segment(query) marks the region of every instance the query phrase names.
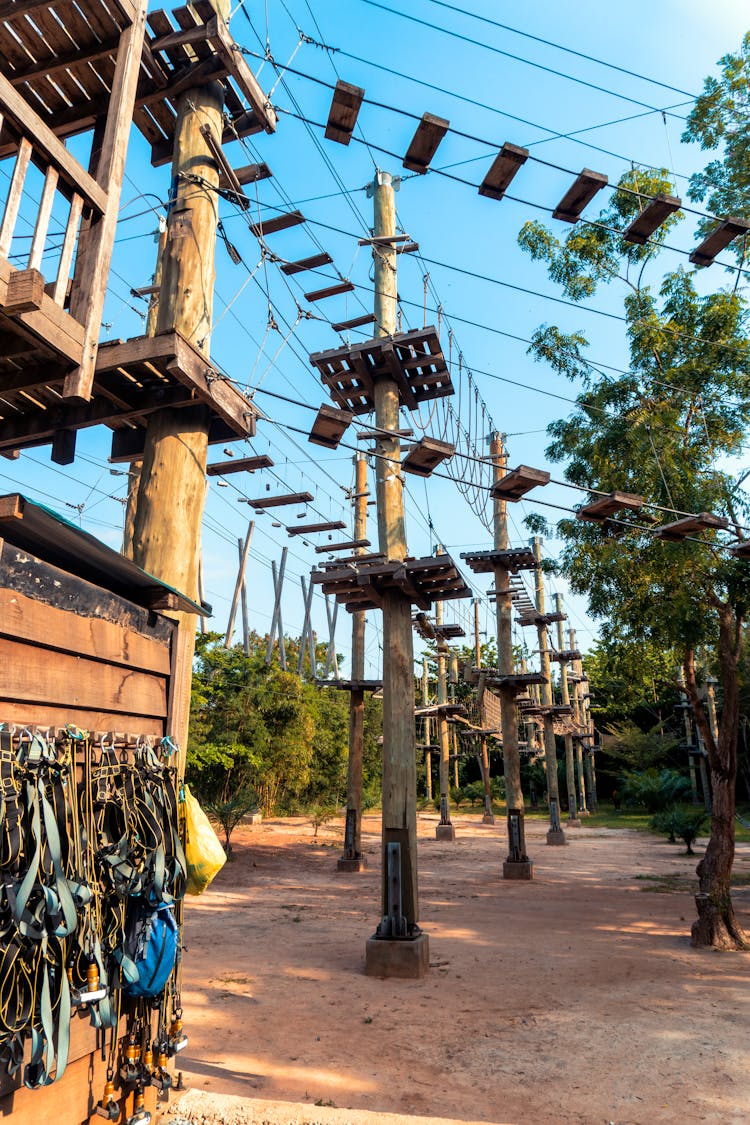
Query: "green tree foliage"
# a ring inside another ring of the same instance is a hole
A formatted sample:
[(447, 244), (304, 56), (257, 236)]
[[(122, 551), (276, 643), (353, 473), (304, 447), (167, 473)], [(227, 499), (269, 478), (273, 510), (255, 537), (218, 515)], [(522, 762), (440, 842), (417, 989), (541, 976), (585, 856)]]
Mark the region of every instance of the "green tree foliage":
[[(720, 157), (709, 162), (705, 168), (691, 177), (689, 195), (692, 200), (705, 204), (713, 214), (750, 219), (750, 130), (747, 125), (750, 112), (750, 32), (747, 32), (738, 53), (725, 55), (719, 62), (721, 69), (720, 77), (709, 76), (704, 83), (704, 88), (687, 119), (683, 140), (698, 142), (704, 150), (720, 150)], [(740, 261), (745, 259), (747, 239), (740, 239), (731, 247)], [(715, 225), (711, 219), (702, 219), (699, 224), (700, 235), (706, 235)]]
[(651, 814), (658, 814), (673, 806), (690, 792), (690, 781), (676, 770), (664, 769), (658, 772), (655, 768), (647, 770), (626, 772), (623, 776), (623, 797), (626, 803), (641, 805)]
[[(631, 365), (625, 375), (602, 374), (586, 357), (586, 336), (543, 325), (534, 336), (530, 351), (565, 376), (584, 383), (571, 416), (551, 424), (549, 458), (565, 463), (565, 478), (580, 486), (606, 493), (620, 489), (646, 497), (646, 514), (626, 512), (602, 526), (568, 518), (557, 526), (566, 543), (560, 563), (575, 592), (587, 594), (592, 614), (610, 622), (611, 635), (630, 645), (644, 642), (667, 653), (679, 653), (695, 718), (709, 753), (714, 797), (711, 843), (699, 868), (702, 913), (692, 932), (696, 943), (728, 947), (744, 946), (745, 938), (736, 923), (729, 892), (734, 845), (734, 811), (738, 723), (737, 668), (742, 627), (750, 602), (748, 565), (720, 551), (715, 531), (678, 543), (656, 539), (648, 528), (649, 504), (674, 512), (712, 512), (726, 518), (730, 529), (743, 538), (748, 506), (739, 478), (730, 471), (731, 459), (742, 452), (750, 418), (750, 344), (747, 338), (747, 306), (741, 294), (727, 289), (704, 295), (697, 291), (693, 275), (682, 268), (664, 275), (655, 289), (647, 281), (647, 269), (681, 214), (673, 214), (650, 242), (640, 247), (623, 241), (620, 231), (643, 209), (645, 196), (672, 191), (666, 172), (628, 171), (596, 224), (580, 224), (561, 242), (537, 222), (525, 224), (518, 241), (576, 301), (592, 296), (602, 284), (621, 284)], [(714, 740), (700, 697), (694, 652), (704, 644), (715, 652), (724, 694), (721, 734)], [(665, 523), (674, 516), (654, 514), (652, 518)]]
[[(253, 652), (247, 658), (239, 645), (226, 650), (218, 633), (197, 638), (187, 764), (187, 778), (203, 799), (219, 807), (251, 789), (265, 815), (314, 804), (339, 805), (345, 798), (349, 711), (347, 693), (323, 689), (272, 662), (268, 667), (265, 662), (265, 644), (253, 645)], [(368, 699), (365, 712), (365, 787), (371, 799), (379, 784), (379, 757), (377, 739), (381, 726), (380, 704)]]

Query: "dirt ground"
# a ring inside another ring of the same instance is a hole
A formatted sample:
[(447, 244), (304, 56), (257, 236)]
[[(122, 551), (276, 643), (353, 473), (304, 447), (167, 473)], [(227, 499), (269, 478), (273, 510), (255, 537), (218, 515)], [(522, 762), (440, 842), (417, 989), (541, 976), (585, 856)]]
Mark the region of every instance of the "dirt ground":
[[(628, 830), (570, 829), (567, 848), (546, 847), (542, 821), (528, 822), (527, 845), (536, 867), (533, 883), (502, 881), (503, 825), (482, 826), (479, 816), (461, 816), (454, 845), (435, 841), (436, 816), (419, 814), (421, 924), (430, 939), (430, 973), (421, 981), (380, 980), (364, 976), (364, 947), (379, 918), (379, 820), (365, 817), (363, 842), (371, 867), (361, 875), (336, 872), (344, 830), (340, 821), (321, 827), (316, 841), (308, 819), (277, 820), (236, 830), (235, 855), (202, 898), (187, 901), (184, 1001), (190, 1046), (179, 1060), (190, 1092), (173, 1112), (186, 1122), (387, 1122), (386, 1114), (476, 1122), (585, 1123), (742, 1122), (750, 1121), (749, 1012), (750, 954), (721, 954), (691, 949), (688, 936), (694, 909), (691, 892), (696, 860), (652, 836)], [(750, 930), (750, 887), (738, 889), (735, 900), (745, 927)], [(750, 873), (750, 844), (739, 845), (736, 872)], [(247, 1104), (205, 1095), (198, 1091), (257, 1099)], [(307, 1103), (305, 1107), (271, 1107), (272, 1102)]]

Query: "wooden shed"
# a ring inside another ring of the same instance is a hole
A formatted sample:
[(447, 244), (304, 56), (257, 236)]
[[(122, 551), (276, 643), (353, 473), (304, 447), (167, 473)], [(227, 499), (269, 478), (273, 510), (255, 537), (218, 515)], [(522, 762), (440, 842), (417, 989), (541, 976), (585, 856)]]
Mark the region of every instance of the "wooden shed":
[[(78, 728), (92, 733), (92, 739), (115, 733), (125, 755), (134, 738), (159, 740), (172, 734), (172, 702), (181, 688), (177, 681), (178, 618), (164, 615), (163, 610), (193, 614), (210, 612), (147, 574), (111, 548), (44, 507), (17, 494), (0, 497), (0, 723), (4, 731)], [(89, 1120), (101, 1098), (105, 1079), (103, 1037), (73, 1008), (67, 1070), (60, 1080), (45, 1088), (28, 1090), (23, 1084), (23, 1066), (12, 1076), (0, 1073), (0, 1119), (8, 1116), (19, 1125), (55, 1120), (55, 1125), (78, 1125)], [(123, 1115), (128, 1099), (120, 1098)], [(183, 763), (177, 762), (178, 777)]]

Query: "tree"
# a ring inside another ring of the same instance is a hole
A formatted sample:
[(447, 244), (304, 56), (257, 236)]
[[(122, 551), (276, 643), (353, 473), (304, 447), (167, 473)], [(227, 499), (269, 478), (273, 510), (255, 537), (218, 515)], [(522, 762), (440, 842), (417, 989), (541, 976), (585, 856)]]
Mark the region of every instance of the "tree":
[[(565, 476), (573, 484), (606, 494), (618, 489), (646, 497), (648, 517), (669, 523), (674, 513), (711, 512), (726, 517), (728, 527), (741, 539), (747, 501), (726, 460), (742, 450), (750, 414), (750, 347), (746, 334), (747, 308), (741, 295), (728, 289), (701, 296), (691, 273), (680, 268), (665, 275), (656, 294), (644, 280), (648, 266), (658, 259), (659, 247), (681, 216), (674, 213), (644, 247), (623, 241), (620, 232), (644, 207), (644, 197), (672, 191), (667, 172), (633, 170), (625, 174), (597, 223), (578, 224), (562, 243), (537, 222), (524, 225), (518, 240), (534, 259), (546, 261), (550, 276), (576, 301), (594, 294), (600, 285), (617, 280), (625, 288), (624, 309), (631, 369), (623, 375), (602, 374), (586, 357), (587, 340), (581, 332), (565, 333), (555, 326), (542, 326), (534, 335), (531, 352), (561, 374), (584, 383), (572, 415), (551, 425), (550, 459), (566, 462)], [(686, 688), (708, 755), (714, 793), (710, 843), (699, 866), (698, 920), (692, 926), (693, 943), (721, 948), (747, 948), (746, 938), (736, 921), (729, 892), (733, 856), (738, 720), (738, 665), (743, 624), (750, 602), (748, 564), (726, 554), (714, 530), (677, 543), (658, 539), (640, 513), (626, 512), (602, 525), (564, 519), (557, 528), (566, 541), (560, 565), (576, 592), (587, 593), (592, 615), (609, 620), (620, 639), (632, 643), (644, 640), (679, 657), (684, 668)], [(703, 644), (714, 651), (724, 694), (719, 737), (714, 740), (700, 695), (695, 651)]]

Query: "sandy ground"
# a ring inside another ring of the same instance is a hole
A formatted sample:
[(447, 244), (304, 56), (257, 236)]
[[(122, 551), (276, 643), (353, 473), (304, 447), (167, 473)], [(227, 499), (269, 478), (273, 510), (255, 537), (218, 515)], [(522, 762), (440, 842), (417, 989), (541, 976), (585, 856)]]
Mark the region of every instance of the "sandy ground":
[[(236, 830), (235, 856), (204, 895), (187, 903), (184, 1001), (190, 1045), (179, 1061), (191, 1092), (176, 1105), (174, 1118), (194, 1123), (383, 1122), (395, 1113), (414, 1125), (424, 1117), (474, 1122), (586, 1123), (750, 1122), (749, 1011), (750, 954), (721, 954), (690, 949), (688, 934), (694, 911), (690, 888), (696, 860), (645, 833), (586, 828), (569, 831), (570, 847), (546, 848), (542, 822), (529, 822), (526, 841), (536, 867), (533, 883), (502, 881), (503, 825), (482, 826), (478, 816), (459, 818), (455, 844), (435, 841), (436, 816), (419, 815), (421, 923), (430, 940), (431, 973), (421, 981), (378, 980), (364, 976), (364, 942), (374, 929), (379, 913), (379, 821), (365, 818), (364, 846), (372, 866), (361, 875), (336, 872), (343, 832), (340, 822), (323, 827), (316, 841), (309, 820), (272, 821)], [(750, 888), (737, 891), (736, 903), (750, 931)], [(736, 871), (750, 873), (750, 845), (739, 845)], [(255, 1099), (248, 1103), (209, 1097), (197, 1091)]]

